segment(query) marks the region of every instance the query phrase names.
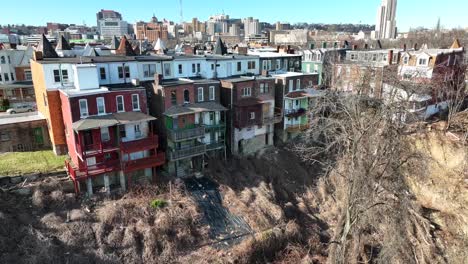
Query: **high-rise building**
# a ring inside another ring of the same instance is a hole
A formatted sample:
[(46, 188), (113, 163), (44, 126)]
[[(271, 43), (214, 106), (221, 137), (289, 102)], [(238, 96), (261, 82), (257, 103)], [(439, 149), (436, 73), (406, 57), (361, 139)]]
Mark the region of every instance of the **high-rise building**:
[(107, 10), (101, 9), (96, 15), (97, 20), (97, 24), (98, 32), (102, 32), (100, 30), (100, 20), (111, 19), (115, 19), (122, 20), (122, 15), (118, 12), (111, 10)]
[(99, 21), (98, 26), (100, 30), (100, 34), (102, 38), (106, 39), (110, 39), (114, 36), (118, 36), (119, 37), (128, 34), (129, 29), (128, 26), (127, 22), (116, 18), (106, 18), (108, 19), (103, 19)]
[(391, 39), (395, 38), (397, 33), (396, 22), (395, 18), (396, 16), (397, 0), (382, 0), (382, 2), (378, 9), (377, 14), (377, 18), (375, 30), (375, 39)]
[(251, 17), (249, 17), (243, 20), (244, 26), (244, 33), (245, 37), (247, 37), (253, 35), (257, 35), (261, 33), (261, 29), (260, 24), (258, 19), (254, 19)]

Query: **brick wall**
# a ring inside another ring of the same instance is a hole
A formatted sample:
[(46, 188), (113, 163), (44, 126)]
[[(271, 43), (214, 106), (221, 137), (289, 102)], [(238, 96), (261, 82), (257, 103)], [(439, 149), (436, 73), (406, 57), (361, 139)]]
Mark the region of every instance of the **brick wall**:
[[(46, 149), (51, 147), (51, 143), (47, 131), (47, 125), (45, 120), (36, 120), (38, 121), (24, 122), (11, 124), (1, 125), (0, 128), (1, 133), (7, 134), (7, 136), (0, 136), (0, 152), (19, 151), (28, 151), (42, 149)], [(37, 128), (41, 130), (43, 140), (43, 144), (38, 144), (36, 143), (34, 131)]]

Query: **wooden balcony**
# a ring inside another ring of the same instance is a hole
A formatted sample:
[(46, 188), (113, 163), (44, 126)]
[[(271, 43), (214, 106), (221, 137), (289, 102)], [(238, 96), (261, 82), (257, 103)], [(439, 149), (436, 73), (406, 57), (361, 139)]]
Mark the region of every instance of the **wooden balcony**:
[(302, 116), (306, 114), (306, 109), (304, 108), (299, 108), (297, 109), (285, 109), (285, 116), (288, 117), (297, 117)]
[(149, 168), (158, 167), (164, 165), (166, 158), (165, 153), (163, 152), (161, 153), (156, 154), (158, 155), (153, 155), (149, 157), (144, 158), (135, 160), (131, 160), (122, 162), (123, 164), (123, 171), (126, 173)]
[(147, 150), (153, 149), (157, 149), (159, 144), (159, 138), (157, 135), (151, 134), (147, 136), (149, 137), (134, 140), (125, 142), (121, 141), (120, 146), (121, 151), (125, 153), (130, 153)]
[(113, 172), (120, 171), (121, 167), (120, 160), (107, 160), (103, 162), (93, 165), (85, 165), (85, 167), (80, 169), (75, 166), (73, 166), (70, 162), (66, 161), (66, 166), (70, 176), (74, 180), (82, 180), (92, 176)]
[(196, 126), (198, 127), (187, 129), (168, 129), (168, 139), (174, 142), (176, 142), (203, 137), (205, 134), (205, 127), (201, 126)]
[(82, 146), (78, 144), (77, 143), (76, 148), (78, 155), (82, 158), (80, 159), (84, 160), (88, 157), (96, 156), (97, 155), (112, 152), (118, 150), (119, 148), (117, 143), (110, 141), (108, 142), (103, 142), (96, 144), (86, 145)]
[(193, 157), (197, 156), (202, 155), (206, 152), (206, 145), (199, 145), (191, 147), (177, 150), (172, 150), (168, 153), (168, 157), (170, 161), (174, 161)]
[(291, 133), (304, 131), (310, 128), (310, 124), (300, 124), (294, 125), (286, 124), (286, 131)]

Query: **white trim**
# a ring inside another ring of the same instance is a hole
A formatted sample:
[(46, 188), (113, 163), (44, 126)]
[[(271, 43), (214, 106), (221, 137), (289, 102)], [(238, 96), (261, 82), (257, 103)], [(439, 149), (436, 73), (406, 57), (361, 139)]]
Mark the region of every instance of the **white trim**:
[[(116, 96), (116, 108), (117, 112), (125, 112), (125, 106), (124, 97), (123, 95), (120, 95)], [(123, 109), (119, 111), (119, 98), (122, 98), (122, 105)]]
[(214, 101), (216, 99), (215, 90), (215, 86), (209, 86), (209, 100)]
[[(104, 115), (106, 114), (105, 101), (104, 97), (97, 97), (96, 100), (97, 111), (98, 113), (96, 114), (100, 115)], [(99, 111), (99, 102), (102, 101), (103, 110), (104, 110), (101, 114)]]
[[(87, 99), (79, 99), (79, 104), (80, 116), (81, 118), (85, 118), (89, 116), (89, 110), (88, 106)], [(86, 112), (82, 112), (81, 102), (85, 102), (86, 108)]]
[[(135, 111), (139, 111), (141, 110), (139, 99), (139, 94), (132, 94), (132, 110)], [(138, 105), (138, 108), (135, 108), (134, 105), (134, 96), (136, 96)]]
[[(203, 102), (204, 100), (204, 90), (203, 92), (204, 88), (202, 87), (198, 87), (197, 92), (197, 98), (199, 102)], [(200, 100), (200, 96), (201, 94), (201, 98)]]

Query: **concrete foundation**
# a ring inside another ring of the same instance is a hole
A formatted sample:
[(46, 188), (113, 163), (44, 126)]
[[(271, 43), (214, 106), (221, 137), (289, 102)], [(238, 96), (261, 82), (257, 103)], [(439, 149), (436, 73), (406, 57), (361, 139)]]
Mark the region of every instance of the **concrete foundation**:
[(111, 191), (110, 189), (110, 185), (109, 176), (106, 174), (103, 175), (104, 180), (104, 184), (105, 190), (108, 195), (110, 195)]
[(93, 194), (93, 188), (92, 179), (90, 178), (88, 178), (86, 182), (87, 188), (87, 194), (90, 196), (94, 195)]

